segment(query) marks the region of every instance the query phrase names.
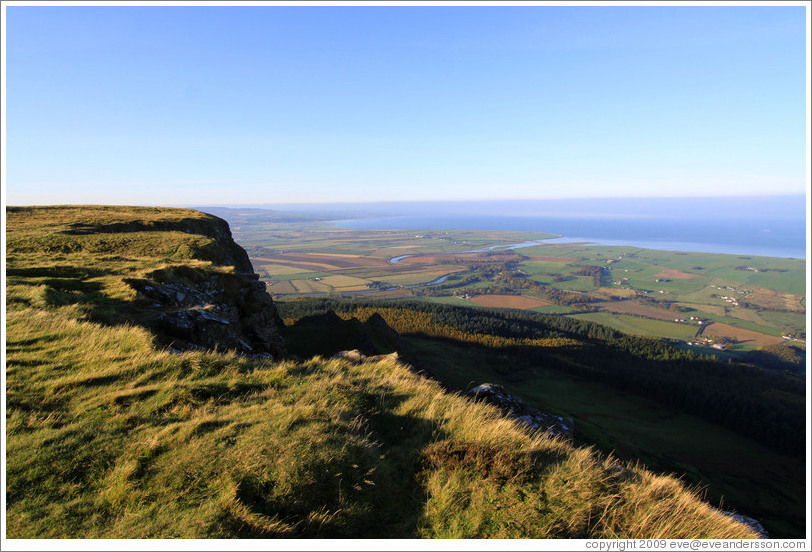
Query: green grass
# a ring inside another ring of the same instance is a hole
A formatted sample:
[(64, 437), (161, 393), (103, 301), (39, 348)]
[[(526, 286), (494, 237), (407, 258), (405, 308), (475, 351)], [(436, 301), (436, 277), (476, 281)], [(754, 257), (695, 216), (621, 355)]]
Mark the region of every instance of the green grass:
[(548, 306), (536, 307), (530, 310), (541, 313), (548, 314), (565, 314), (573, 311), (570, 307), (558, 305), (546, 305)]
[(775, 336), (780, 336), (782, 332), (780, 328), (771, 326), (767, 326), (738, 318), (734, 318), (729, 316), (720, 316), (713, 313), (705, 315), (708, 319), (718, 322), (733, 325), (741, 328)]
[[(188, 352), (175, 354), (156, 345), (156, 337), (144, 328), (122, 322), (121, 311), (133, 308), (133, 295), (122, 279), (161, 267), (179, 277), (185, 264), (200, 270), (230, 270), (215, 263), (224, 252), (201, 242), (193, 231), (176, 239), (189, 250), (179, 257), (162, 243), (172, 229), (126, 230), (145, 235), (115, 241), (92, 230), (63, 241), (61, 230), (75, 223), (116, 224), (139, 219), (138, 211), (123, 208), (29, 209), (25, 218), (10, 215), (7, 302), (7, 405), (6, 538), (272, 538), (279, 537), (578, 538), (753, 537), (752, 531), (707, 506), (675, 479), (659, 476), (637, 466), (528, 431), (491, 407), (451, 393), (392, 358), (358, 364), (320, 357), (298, 361), (251, 360), (228, 352)], [(188, 219), (188, 212), (168, 210), (154, 214), (155, 220)], [(50, 250), (50, 234), (60, 246), (58, 253)], [(99, 251), (103, 237), (111, 251)]]
[(797, 334), (802, 331), (805, 331), (806, 325), (806, 318), (804, 314), (798, 313), (771, 311), (760, 311), (760, 317), (781, 329), (787, 328)]
[[(570, 273), (573, 269), (572, 267), (573, 263), (568, 262), (548, 261), (524, 261), (519, 264), (521, 269), (530, 275), (549, 274), (558, 274), (565, 275)], [(525, 249), (521, 249), (522, 254), (527, 254)]]
[(590, 321), (608, 326), (628, 334), (689, 340), (695, 337), (698, 327), (692, 325), (656, 320), (628, 315), (599, 312), (570, 315), (575, 319)]
[(562, 290), (578, 291), (585, 292), (593, 291), (597, 289), (592, 278), (583, 276), (576, 276), (571, 279), (561, 282), (555, 282), (550, 285), (553, 287)]
[[(75, 320), (70, 313), (23, 309), (9, 313), (8, 414), (8, 535), (12, 538), (192, 538), (304, 536), (311, 537), (459, 537), (718, 536), (749, 535), (745, 529), (713, 513), (685, 491), (679, 483), (559, 442), (528, 434), (490, 408), (450, 394), (391, 360), (355, 366), (345, 361), (315, 359), (304, 363), (247, 361), (230, 354), (187, 353), (175, 355), (152, 348), (150, 334), (138, 328), (101, 326)], [(578, 502), (566, 499), (578, 488)]]

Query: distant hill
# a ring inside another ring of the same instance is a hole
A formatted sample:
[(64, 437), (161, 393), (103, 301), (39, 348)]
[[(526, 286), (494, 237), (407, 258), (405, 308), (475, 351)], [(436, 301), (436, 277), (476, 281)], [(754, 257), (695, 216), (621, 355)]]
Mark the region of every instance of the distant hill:
[[(449, 392), (393, 357), (306, 358), (308, 322), (283, 330), (279, 315), (221, 219), (189, 210), (131, 207), (69, 206), (7, 209), (7, 447), (7, 538), (273, 538), (278, 537), (423, 538), (753, 538), (754, 529), (703, 502), (680, 481), (531, 430), (494, 407)], [(346, 323), (331, 317), (310, 320), (312, 340), (321, 332), (329, 342), (331, 327), (348, 329), (346, 335), (377, 350), (398, 345), (398, 335), (377, 317)], [(281, 334), (288, 333), (298, 356), (290, 356)], [(343, 338), (314, 348), (344, 345)]]

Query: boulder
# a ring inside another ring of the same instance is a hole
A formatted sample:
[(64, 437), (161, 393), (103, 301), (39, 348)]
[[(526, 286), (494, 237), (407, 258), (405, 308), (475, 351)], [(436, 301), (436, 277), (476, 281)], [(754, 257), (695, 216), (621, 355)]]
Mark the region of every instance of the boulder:
[(573, 426), (572, 421), (559, 416), (550, 415), (525, 405), (519, 398), (511, 395), (501, 385), (485, 383), (468, 391), (468, 395), (478, 401), (484, 401), (497, 407), (506, 415), (534, 430), (540, 430), (552, 436), (560, 436), (570, 441), (573, 437)]
[(156, 271), (147, 279), (131, 279), (125, 280), (155, 312), (146, 322), (163, 340), (180, 349), (193, 349), (200, 346), (205, 349), (232, 350), (251, 355), (266, 354), (276, 357), (285, 355), (286, 348), (279, 331), (282, 321), (270, 296), (265, 291), (265, 285), (248, 274), (237, 272), (213, 272), (182, 267)]
[(752, 518), (728, 511), (719, 510), (719, 512), (733, 519), (738, 522), (748, 526), (759, 535), (758, 539), (770, 539), (769, 534), (759, 521)]
[(346, 360), (353, 364), (359, 364), (365, 360), (366, 356), (357, 349), (340, 351), (331, 356), (334, 358)]

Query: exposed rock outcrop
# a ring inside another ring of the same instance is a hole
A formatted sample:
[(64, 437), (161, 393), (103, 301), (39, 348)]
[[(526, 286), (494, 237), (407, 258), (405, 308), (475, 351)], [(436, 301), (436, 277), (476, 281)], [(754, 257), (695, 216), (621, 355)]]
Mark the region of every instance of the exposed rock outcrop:
[(145, 302), (149, 302), (155, 314), (146, 321), (161, 337), (172, 342), (176, 349), (185, 349), (198, 347), (221, 350), (235, 350), (245, 354), (260, 356), (272, 355), (276, 357), (285, 355), (285, 344), (279, 333), (282, 323), (271, 297), (265, 290), (265, 285), (255, 274), (216, 272), (183, 268), (179, 269), (166, 269), (152, 273), (150, 279), (130, 279), (126, 282), (133, 287)]
[(500, 385), (485, 383), (470, 390), (467, 394), (477, 400), (483, 401), (496, 406), (506, 415), (536, 430), (541, 430), (553, 436), (559, 436), (569, 439), (573, 439), (573, 425), (572, 421), (559, 416), (550, 415), (525, 405), (520, 399), (511, 395)]
[(760, 522), (752, 518), (728, 511), (718, 510), (723, 514), (733, 519), (738, 522), (748, 526), (755, 532), (758, 534), (760, 539), (770, 539), (769, 534)]
[(215, 267), (227, 267), (223, 269), (208, 269), (174, 265), (154, 271), (143, 278), (125, 280), (154, 311), (145, 321), (164, 340), (170, 342), (176, 350), (200, 348), (220, 350), (233, 350), (256, 357), (284, 356), (287, 348), (280, 334), (283, 323), (270, 296), (265, 289), (265, 285), (254, 272), (247, 253), (233, 240), (228, 224), (224, 220), (210, 215), (196, 218), (191, 217), (165, 221), (131, 221), (75, 230), (106, 233), (143, 231), (173, 231), (205, 236), (213, 240), (193, 250), (191, 257), (211, 262)]
[[(12, 254), (27, 259), (48, 259), (46, 266), (34, 265), (18, 268), (26, 273), (59, 277), (59, 285), (47, 287), (49, 300), (61, 304), (80, 304), (88, 319), (103, 324), (129, 323), (146, 326), (155, 332), (158, 342), (178, 350), (202, 348), (237, 351), (257, 356), (285, 355), (285, 345), (279, 331), (283, 325), (272, 300), (254, 272), (247, 253), (234, 241), (227, 221), (195, 210), (157, 207), (90, 206), (19, 207), (9, 211), (17, 221), (16, 235), (6, 244)], [(128, 293), (121, 295), (121, 280), (135, 290), (136, 300)]]

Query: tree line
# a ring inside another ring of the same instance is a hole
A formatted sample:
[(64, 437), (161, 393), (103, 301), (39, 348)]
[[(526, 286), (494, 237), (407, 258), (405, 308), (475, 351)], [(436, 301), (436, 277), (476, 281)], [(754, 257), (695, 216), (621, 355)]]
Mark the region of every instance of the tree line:
[(803, 379), (797, 376), (738, 363), (723, 363), (687, 350), (679, 349), (662, 340), (627, 335), (596, 323), (558, 316), (459, 307), (406, 300), (346, 300), (307, 298), (276, 304), (282, 317), (291, 320), (332, 310), (343, 317), (354, 317), (364, 320), (377, 311), (397, 332), (406, 335), (420, 335), (504, 350), (525, 366), (540, 365), (650, 398), (723, 426), (754, 439), (775, 450), (793, 454), (804, 452), (805, 392)]

